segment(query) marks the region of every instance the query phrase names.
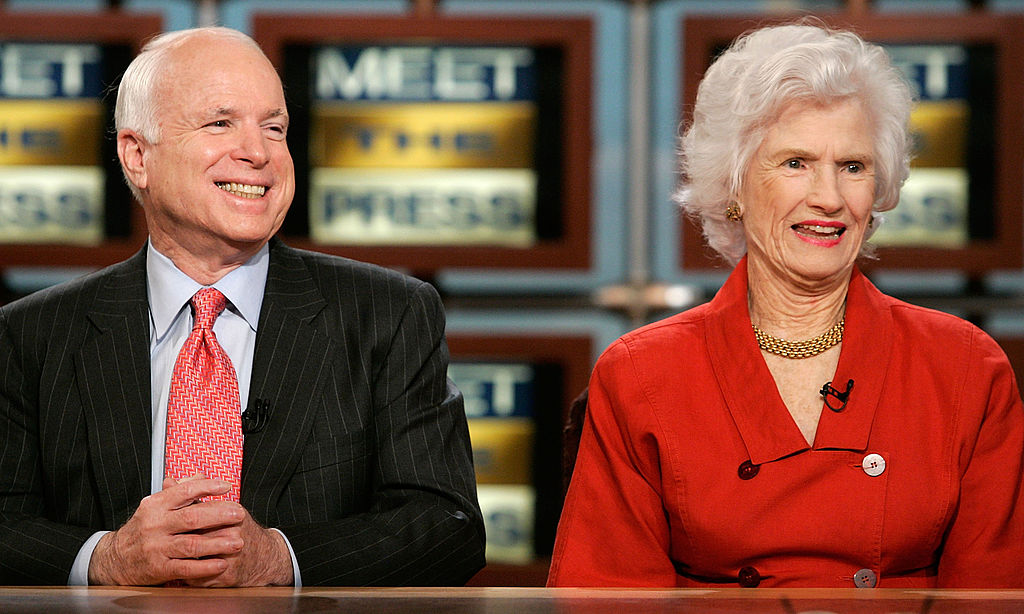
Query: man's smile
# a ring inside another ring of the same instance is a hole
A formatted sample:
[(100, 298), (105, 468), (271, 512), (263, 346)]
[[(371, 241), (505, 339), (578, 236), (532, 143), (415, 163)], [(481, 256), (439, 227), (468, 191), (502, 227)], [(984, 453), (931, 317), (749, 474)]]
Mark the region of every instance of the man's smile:
[(240, 197), (245, 198), (254, 199), (262, 197), (266, 190), (266, 186), (243, 184), (231, 182), (216, 182), (216, 185), (223, 190)]

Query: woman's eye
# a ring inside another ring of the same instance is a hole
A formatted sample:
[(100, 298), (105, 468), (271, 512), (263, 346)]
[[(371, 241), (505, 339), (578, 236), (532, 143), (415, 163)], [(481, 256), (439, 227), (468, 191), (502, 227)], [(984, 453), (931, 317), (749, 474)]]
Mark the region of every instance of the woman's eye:
[(864, 170), (863, 164), (859, 163), (847, 163), (846, 170), (850, 173), (856, 174)]

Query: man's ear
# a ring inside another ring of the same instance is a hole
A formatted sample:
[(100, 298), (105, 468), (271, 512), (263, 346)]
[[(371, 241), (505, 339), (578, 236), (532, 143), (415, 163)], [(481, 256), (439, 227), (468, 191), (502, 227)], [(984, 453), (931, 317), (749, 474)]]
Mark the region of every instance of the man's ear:
[(117, 153), (125, 175), (138, 189), (145, 190), (148, 184), (148, 179), (145, 166), (146, 158), (145, 153), (149, 143), (143, 136), (130, 129), (120, 129), (117, 134)]

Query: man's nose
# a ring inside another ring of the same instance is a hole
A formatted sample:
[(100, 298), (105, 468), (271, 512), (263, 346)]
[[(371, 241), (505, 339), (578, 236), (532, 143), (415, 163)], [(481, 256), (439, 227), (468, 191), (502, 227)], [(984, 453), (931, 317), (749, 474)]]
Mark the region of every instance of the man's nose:
[(241, 161), (247, 162), (253, 166), (259, 168), (267, 164), (269, 160), (269, 154), (265, 137), (259, 127), (247, 127), (239, 131), (239, 136), (235, 154), (235, 158)]

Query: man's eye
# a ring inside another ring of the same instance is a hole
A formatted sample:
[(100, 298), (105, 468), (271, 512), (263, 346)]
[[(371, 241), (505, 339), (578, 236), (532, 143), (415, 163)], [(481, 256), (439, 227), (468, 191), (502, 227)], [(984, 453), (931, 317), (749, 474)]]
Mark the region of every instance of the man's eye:
[(862, 163), (856, 162), (846, 163), (846, 170), (850, 173), (855, 174), (863, 171), (864, 167)]
[(791, 159), (784, 162), (784, 166), (791, 169), (798, 169), (802, 167), (802, 161), (798, 159)]
[(228, 120), (216, 120), (206, 125), (209, 127), (224, 128), (228, 127)]

